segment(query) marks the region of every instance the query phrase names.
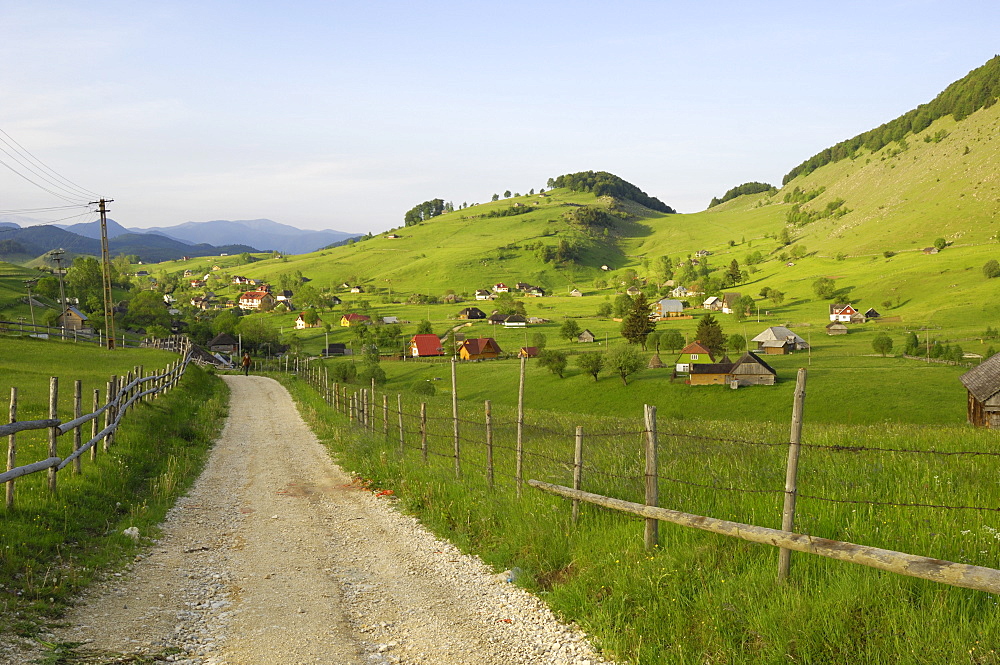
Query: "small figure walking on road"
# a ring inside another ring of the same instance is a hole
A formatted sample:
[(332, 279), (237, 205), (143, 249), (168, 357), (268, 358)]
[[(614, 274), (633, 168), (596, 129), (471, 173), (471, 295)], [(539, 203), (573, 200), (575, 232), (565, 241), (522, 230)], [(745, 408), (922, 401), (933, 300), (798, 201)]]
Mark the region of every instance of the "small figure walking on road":
[(244, 352), (244, 354), (241, 361), (241, 365), (243, 369), (245, 376), (248, 376), (249, 371), (251, 363), (251, 358), (248, 352)]

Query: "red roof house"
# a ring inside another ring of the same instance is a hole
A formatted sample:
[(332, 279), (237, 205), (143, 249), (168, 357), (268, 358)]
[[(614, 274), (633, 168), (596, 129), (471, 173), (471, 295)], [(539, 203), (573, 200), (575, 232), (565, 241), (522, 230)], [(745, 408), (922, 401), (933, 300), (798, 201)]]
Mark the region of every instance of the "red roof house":
[(413, 357), (443, 356), (444, 352), (439, 338), (433, 334), (418, 334), (413, 336), (409, 343), (409, 353)]

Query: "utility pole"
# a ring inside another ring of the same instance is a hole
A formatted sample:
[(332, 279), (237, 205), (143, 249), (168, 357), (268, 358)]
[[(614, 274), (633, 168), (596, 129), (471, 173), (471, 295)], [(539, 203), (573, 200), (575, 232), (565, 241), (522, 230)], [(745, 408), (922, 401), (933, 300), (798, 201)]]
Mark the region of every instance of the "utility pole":
[(32, 299), (31, 288), (36, 285), (37, 281), (35, 280), (23, 280), (27, 290), (29, 307), (31, 314), (32, 326), (35, 327), (35, 318), (33, 308), (33, 303)]
[(62, 248), (53, 250), (49, 253), (52, 259), (56, 264), (56, 268), (55, 273), (58, 277), (60, 290), (60, 305), (62, 309), (61, 314), (64, 314), (67, 307), (67, 303), (65, 295), (64, 280), (65, 270), (62, 269), (61, 262), (63, 259), (64, 251)]
[(102, 267), (102, 276), (104, 296), (104, 313), (107, 342), (107, 349), (115, 349), (115, 336), (113, 314), (113, 304), (111, 286), (110, 262), (108, 244), (106, 215), (108, 211), (106, 204), (114, 199), (102, 199), (90, 203), (99, 205), (99, 209), (101, 225)]

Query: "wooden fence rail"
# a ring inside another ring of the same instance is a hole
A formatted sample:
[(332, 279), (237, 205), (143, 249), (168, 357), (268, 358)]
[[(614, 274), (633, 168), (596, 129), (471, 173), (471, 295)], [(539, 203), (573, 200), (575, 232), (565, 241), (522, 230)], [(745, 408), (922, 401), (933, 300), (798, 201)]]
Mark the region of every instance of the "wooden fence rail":
[[(7, 483), (6, 502), (8, 510), (14, 506), (14, 480), (41, 471), (50, 470), (50, 489), (55, 492), (55, 473), (76, 462), (74, 469), (78, 472), (80, 458), (90, 449), (92, 459), (96, 459), (96, 445), (103, 440), (105, 451), (111, 444), (112, 438), (128, 411), (139, 402), (171, 390), (181, 378), (192, 359), (190, 347), (184, 349), (181, 359), (174, 362), (158, 373), (143, 375), (142, 367), (137, 367), (119, 382), (113, 375), (108, 383), (105, 405), (98, 405), (99, 391), (94, 390), (94, 411), (79, 416), (80, 396), (74, 396), (74, 419), (64, 422), (57, 418), (22, 421), (16, 421), (17, 401), (17, 388), (11, 388), (10, 423), (0, 425), (0, 436), (8, 436), (7, 470), (0, 474), (0, 483)], [(49, 458), (16, 467), (16, 433), (32, 430), (50, 430)], [(64, 457), (54, 455), (56, 438), (72, 432), (74, 437), (72, 453)], [(50, 403), (54, 403), (58, 388), (58, 378), (52, 377), (50, 387)], [(92, 421), (91, 438), (82, 444), (82, 427)], [(97, 432), (98, 419), (104, 415), (104, 427)]]
[[(580, 488), (583, 474), (583, 428), (577, 426), (575, 436), (572, 488), (532, 479), (522, 480), (522, 463), (523, 383), (519, 388), (514, 484), (519, 491), (522, 482), (536, 489), (572, 499), (572, 523), (579, 518), (579, 502), (586, 502), (644, 518), (646, 548), (653, 549), (658, 545), (658, 522), (664, 521), (780, 548), (777, 580), (784, 581), (788, 577), (791, 551), (803, 552), (954, 586), (1000, 594), (1000, 570), (811, 536), (794, 532), (796, 499), (798, 494), (796, 478), (800, 448), (805, 396), (806, 370), (800, 369), (797, 375), (792, 414), (781, 529), (774, 529), (681, 512), (658, 506), (659, 465), (657, 455), (658, 442), (655, 407), (645, 406), (643, 429), (645, 503), (637, 503), (584, 491)], [(300, 377), (325, 396), (327, 404), (348, 417), (351, 425), (356, 424), (352, 404), (359, 404), (367, 389), (355, 391), (335, 383), (331, 388), (325, 375), (309, 370), (308, 362)], [(490, 401), (485, 401), (486, 465), (485, 472), (489, 487), (493, 488), (493, 422)], [(420, 403), (421, 458), (427, 463), (426, 403)], [(458, 426), (456, 399), (457, 386), (453, 377), (452, 390), (452, 416), (456, 433)], [(456, 435), (453, 453), (456, 477), (460, 482), (458, 439)], [(401, 397), (397, 396), (398, 412), (402, 423)], [(364, 426), (364, 421), (359, 414), (357, 421)], [(383, 438), (389, 442), (387, 427)]]

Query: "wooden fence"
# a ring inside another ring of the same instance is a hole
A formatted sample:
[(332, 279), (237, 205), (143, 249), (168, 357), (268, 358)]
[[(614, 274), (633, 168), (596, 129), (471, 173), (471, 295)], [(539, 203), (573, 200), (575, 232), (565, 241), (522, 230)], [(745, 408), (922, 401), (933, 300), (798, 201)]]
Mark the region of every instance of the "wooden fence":
[[(43, 420), (17, 421), (18, 391), (17, 387), (11, 387), (10, 414), (9, 424), (0, 426), (0, 436), (8, 436), (7, 471), (0, 474), (0, 482), (6, 483), (6, 508), (13, 509), (15, 502), (15, 479), (43, 471), (48, 471), (48, 486), (51, 493), (57, 490), (57, 473), (72, 464), (74, 473), (80, 473), (82, 456), (89, 450), (91, 460), (97, 460), (98, 443), (103, 442), (103, 451), (107, 452), (113, 444), (115, 433), (124, 417), (135, 405), (172, 389), (182, 377), (191, 358), (191, 350), (189, 345), (182, 351), (182, 357), (158, 373), (145, 375), (140, 365), (123, 377), (111, 376), (107, 383), (104, 404), (100, 405), (99, 389), (95, 389), (93, 395), (93, 412), (82, 414), (82, 381), (74, 381), (74, 419), (65, 422), (59, 419), (57, 411), (59, 384), (58, 377), (50, 377), (49, 404), (49, 418)], [(48, 429), (48, 458), (17, 467), (17, 436), (18, 432)], [(72, 453), (59, 457), (58, 437), (72, 433)], [(83, 442), (83, 428), (87, 423), (91, 423), (91, 435), (89, 441)], [(103, 426), (98, 432), (99, 422), (103, 415)]]
[[(573, 523), (578, 519), (580, 501), (644, 518), (645, 544), (648, 550), (658, 546), (658, 521), (664, 521), (780, 548), (777, 577), (781, 582), (788, 578), (791, 552), (798, 551), (954, 586), (1000, 594), (1000, 570), (822, 538), (794, 532), (798, 466), (805, 399), (806, 369), (798, 372), (789, 438), (781, 529), (773, 529), (671, 510), (658, 506), (658, 443), (655, 406), (645, 406), (643, 429), (645, 502), (636, 503), (584, 491), (581, 487), (583, 472), (583, 428), (576, 427), (572, 468), (573, 488), (523, 477), (523, 401), (519, 398), (515, 475), (519, 496), (522, 483), (539, 490), (572, 499)], [(381, 429), (387, 440), (396, 438), (391, 424), (389, 397), (382, 395), (382, 409), (377, 409), (375, 386), (360, 388), (330, 384), (325, 368), (303, 363), (294, 366), (301, 377), (322, 395), (326, 403), (345, 416), (351, 425), (360, 427), (374, 435)], [(461, 453), (459, 427), (456, 384), (452, 374), (452, 410), (454, 450), (452, 454), (434, 453), (440, 456), (454, 456), (455, 478), (461, 478)], [(486, 478), (491, 488), (494, 480), (493, 423), (490, 401), (485, 401)], [(428, 454), (426, 403), (421, 403), (419, 414), (405, 414), (410, 419), (419, 418), (420, 458), (426, 463)], [(403, 420), (402, 395), (397, 395), (394, 415), (398, 420), (398, 447), (401, 455), (405, 447)]]

